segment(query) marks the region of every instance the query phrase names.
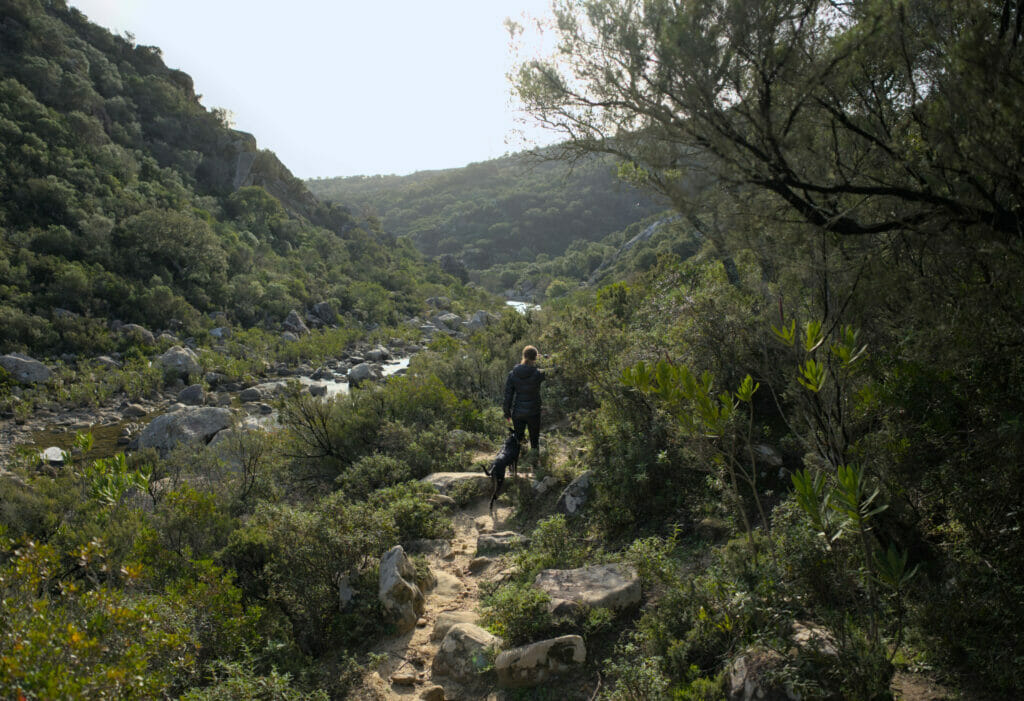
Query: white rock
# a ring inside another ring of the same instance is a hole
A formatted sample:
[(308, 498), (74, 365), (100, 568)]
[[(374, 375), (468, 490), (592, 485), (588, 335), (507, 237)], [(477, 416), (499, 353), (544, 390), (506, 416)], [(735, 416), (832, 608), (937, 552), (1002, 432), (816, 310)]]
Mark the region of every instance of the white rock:
[(578, 604), (590, 608), (605, 608), (620, 610), (638, 604), (641, 599), (641, 585), (639, 576), (633, 566), (617, 563), (566, 570), (542, 570), (535, 579), (534, 586), (548, 593), (551, 598), (549, 609), (556, 614), (571, 612)]
[(432, 663), (432, 672), (434, 676), (449, 676), (462, 680), (471, 680), (490, 666), (494, 654), (502, 645), (501, 639), (475, 625), (468, 623), (457, 623), (449, 629), (442, 641)]
[(401, 633), (414, 627), (418, 618), (425, 611), (425, 597), (416, 582), (416, 570), (401, 546), (396, 545), (381, 558), (379, 572), (379, 598)]
[(17, 353), (0, 356), (0, 365), (18, 382), (24, 384), (34, 384), (48, 381), (53, 373), (42, 363), (28, 356)]
[(184, 377), (201, 373), (202, 368), (195, 352), (189, 348), (178, 346), (173, 346), (164, 353), (156, 358), (157, 365), (167, 373), (173, 373)]
[(231, 413), (228, 409), (216, 407), (186, 407), (172, 413), (166, 413), (153, 420), (142, 432), (139, 437), (139, 449), (152, 447), (164, 452), (180, 444), (206, 444), (218, 432), (231, 426)]
[(586, 659), (586, 649), (582, 638), (578, 635), (567, 635), (534, 643), (502, 652), (497, 657), (494, 664), (499, 684), (504, 687), (531, 687), (549, 683), (553, 678), (566, 673), (582, 665)]

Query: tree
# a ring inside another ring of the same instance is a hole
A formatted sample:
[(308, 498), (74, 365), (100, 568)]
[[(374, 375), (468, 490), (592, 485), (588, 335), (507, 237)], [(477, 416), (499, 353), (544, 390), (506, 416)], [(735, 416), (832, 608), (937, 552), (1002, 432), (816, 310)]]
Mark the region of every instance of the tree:
[(565, 134), (570, 153), (614, 152), (640, 168), (639, 175), (682, 207), (699, 195), (708, 175), (767, 191), (806, 222), (844, 236), (901, 232), (948, 233), (1005, 244), (1019, 241), (1024, 229), (1024, 181), (1021, 168), (1024, 124), (1016, 117), (1024, 103), (1023, 7), (1008, 0), (945, 0), (939, 1), (856, 0), (841, 3), (824, 0), (556, 0), (555, 13), (559, 45), (556, 59), (527, 61), (514, 77), (515, 89), (539, 122)]

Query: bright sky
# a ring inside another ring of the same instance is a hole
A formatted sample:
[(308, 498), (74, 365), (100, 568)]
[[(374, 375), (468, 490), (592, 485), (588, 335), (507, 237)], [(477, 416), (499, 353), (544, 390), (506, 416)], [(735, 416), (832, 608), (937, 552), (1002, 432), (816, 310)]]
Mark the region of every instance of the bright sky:
[(502, 23), (507, 16), (524, 24), (523, 15), (547, 16), (550, 0), (149, 0), (69, 0), (93, 21), (117, 33), (130, 32), (139, 44), (160, 46), (166, 64), (190, 74), (205, 106), (230, 109), (237, 129), (254, 133), (261, 148), (270, 148), (299, 177), (392, 173), (405, 174), (419, 170), (457, 167), (554, 141), (553, 135), (534, 128), (525, 129), (512, 102), (506, 75), (512, 64), (508, 33)]

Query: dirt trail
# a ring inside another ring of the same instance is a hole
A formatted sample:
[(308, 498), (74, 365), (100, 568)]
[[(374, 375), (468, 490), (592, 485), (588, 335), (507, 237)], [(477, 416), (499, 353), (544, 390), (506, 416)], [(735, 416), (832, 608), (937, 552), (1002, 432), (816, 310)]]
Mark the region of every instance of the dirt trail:
[[(478, 534), (511, 529), (508, 522), (514, 510), (502, 499), (492, 515), (488, 512), (489, 499), (479, 499), (453, 514), (454, 535), (451, 541), (451, 550), (425, 554), (438, 583), (426, 596), (425, 612), (414, 629), (400, 636), (384, 640), (372, 652), (386, 654), (387, 658), (368, 679), (364, 687), (364, 698), (383, 699), (417, 699), (424, 690), (437, 685), (444, 687), (446, 699), (477, 698), (480, 690), (467, 690), (449, 677), (432, 678), (431, 666), (441, 642), (430, 639), (438, 615), (447, 612), (475, 612), (480, 602), (479, 586), (481, 582), (495, 579), (505, 575), (498, 560), (479, 572), (469, 573), (469, 563), (476, 555)], [(530, 477), (520, 472), (520, 479)]]

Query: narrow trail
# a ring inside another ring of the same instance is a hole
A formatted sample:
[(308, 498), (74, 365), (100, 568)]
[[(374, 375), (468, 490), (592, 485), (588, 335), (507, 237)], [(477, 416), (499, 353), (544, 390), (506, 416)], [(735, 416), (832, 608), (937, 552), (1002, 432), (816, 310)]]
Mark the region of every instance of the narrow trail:
[[(430, 639), (440, 614), (451, 612), (475, 614), (480, 602), (480, 583), (506, 577), (508, 572), (497, 558), (488, 566), (476, 572), (470, 572), (470, 562), (476, 557), (477, 539), (479, 534), (507, 530), (514, 509), (504, 499), (500, 500), (492, 516), (488, 511), (489, 499), (482, 498), (453, 513), (454, 534), (450, 542), (450, 549), (443, 548), (425, 554), (431, 569), (437, 578), (437, 585), (426, 594), (425, 611), (414, 629), (399, 636), (386, 639), (373, 649), (373, 653), (386, 655), (387, 659), (367, 678), (360, 699), (418, 699), (425, 690), (435, 686), (444, 687), (444, 699), (460, 699), (481, 698), (479, 689), (467, 689), (449, 677), (432, 678), (431, 665), (442, 641)], [(531, 479), (531, 474), (520, 472), (519, 479)]]

